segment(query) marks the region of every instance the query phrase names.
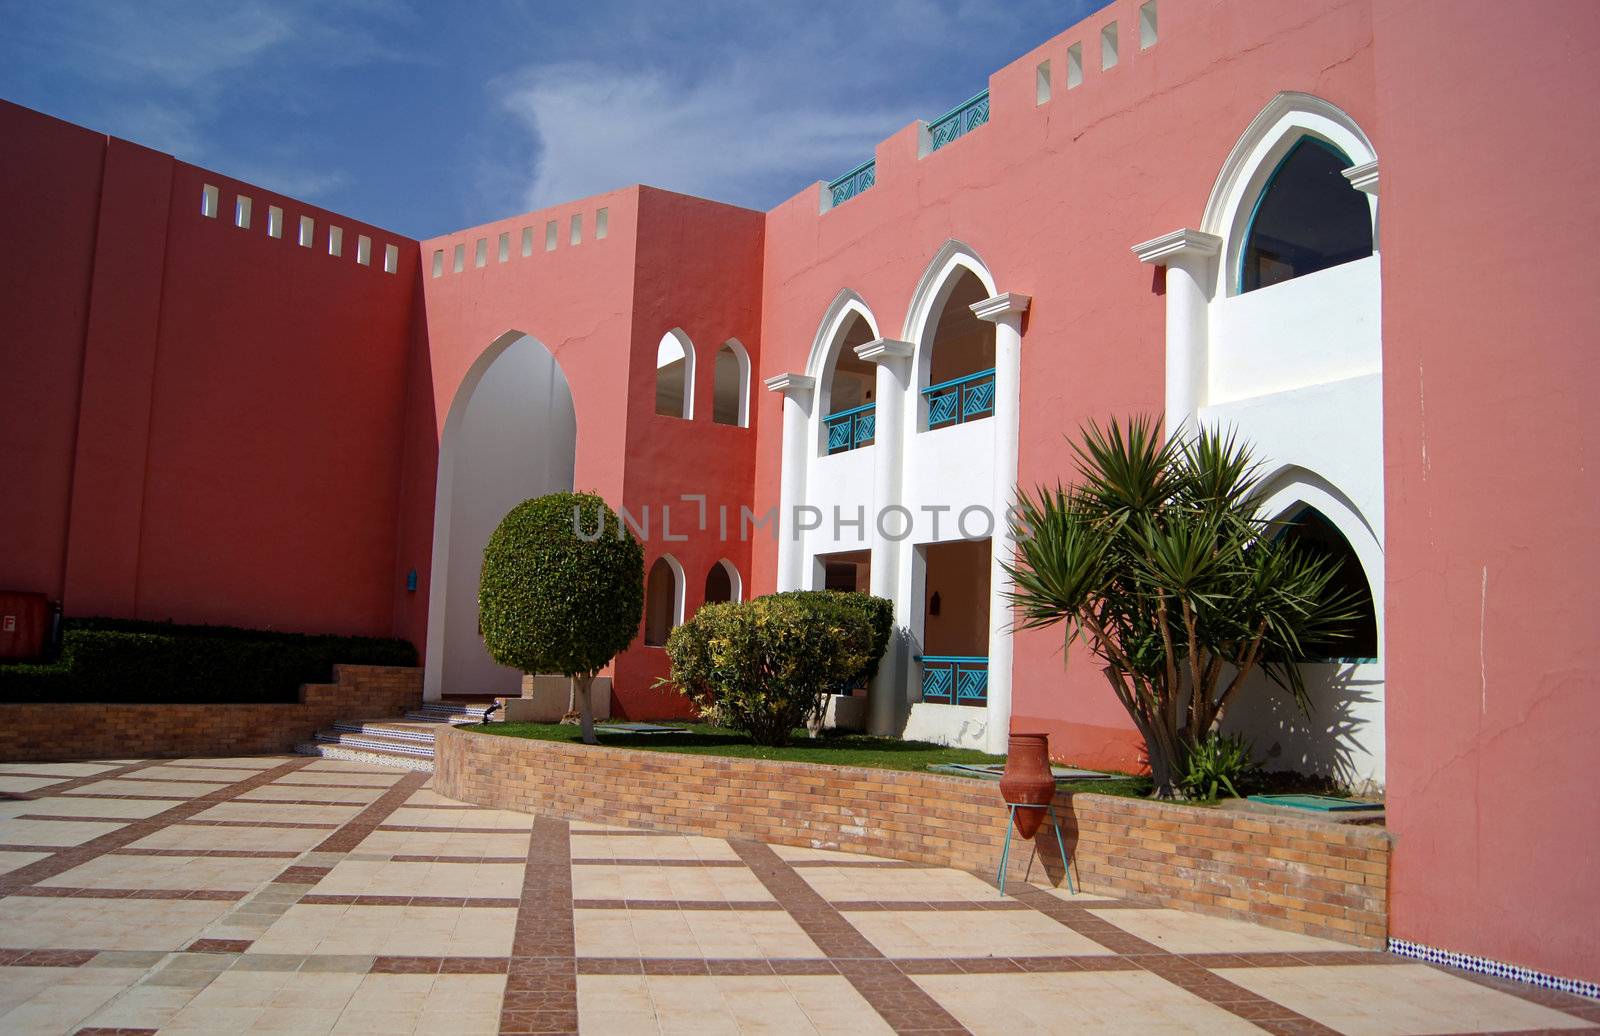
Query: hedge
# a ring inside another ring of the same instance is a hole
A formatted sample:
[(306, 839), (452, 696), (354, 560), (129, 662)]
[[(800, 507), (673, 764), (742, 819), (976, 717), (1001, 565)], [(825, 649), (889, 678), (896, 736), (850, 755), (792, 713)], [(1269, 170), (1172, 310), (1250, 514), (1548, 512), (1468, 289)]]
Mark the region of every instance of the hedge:
[(405, 640), (273, 632), (232, 627), (183, 625), (145, 621), (92, 618), (66, 620), (60, 658), (50, 663), (0, 665), (0, 701), (187, 703), (256, 703), (297, 701), (300, 684), (331, 682), (334, 664), (413, 666), (418, 661), (414, 647)]

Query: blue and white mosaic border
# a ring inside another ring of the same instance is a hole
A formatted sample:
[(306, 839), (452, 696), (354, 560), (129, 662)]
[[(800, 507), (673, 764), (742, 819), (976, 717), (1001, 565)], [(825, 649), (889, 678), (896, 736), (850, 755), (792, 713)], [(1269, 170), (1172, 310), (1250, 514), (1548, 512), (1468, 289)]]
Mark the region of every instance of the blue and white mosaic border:
[(1473, 955), (1453, 952), (1390, 937), (1388, 944), (1389, 951), (1397, 955), (1462, 969), (1471, 972), (1509, 979), (1563, 992), (1600, 1000), (1600, 983), (1560, 977), (1532, 969)]

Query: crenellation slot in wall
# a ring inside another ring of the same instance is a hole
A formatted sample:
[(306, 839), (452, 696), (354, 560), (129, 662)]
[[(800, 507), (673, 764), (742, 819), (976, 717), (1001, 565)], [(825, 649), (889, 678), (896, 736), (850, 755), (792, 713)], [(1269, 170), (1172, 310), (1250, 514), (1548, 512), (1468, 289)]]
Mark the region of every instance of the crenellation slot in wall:
[(1068, 47), (1067, 53), (1066, 86), (1069, 90), (1078, 87), (1083, 83), (1084, 75), (1082, 52), (1082, 42), (1077, 42)]
[(297, 243), (303, 247), (309, 248), (313, 247), (315, 231), (315, 222), (313, 218), (308, 216), (300, 216)]
[(1146, 0), (1139, 10), (1140, 50), (1147, 49), (1155, 44), (1158, 40), (1157, 0)]
[(1050, 101), (1052, 92), (1051, 61), (1047, 59), (1039, 63), (1036, 68), (1036, 106), (1042, 106)]
[(1102, 71), (1108, 70), (1116, 66), (1118, 62), (1118, 23), (1113, 21), (1103, 27), (1100, 34), (1101, 64)]
[(608, 208), (602, 207), (597, 210), (595, 220), (595, 239), (598, 240), (606, 238), (608, 234), (609, 213)]
[(278, 206), (269, 206), (267, 227), (269, 238), (281, 238), (283, 233), (283, 227), (284, 213), (282, 208)]
[(583, 239), (583, 218), (581, 213), (571, 215), (570, 224), (570, 236), (569, 243), (575, 246), (581, 244)]
[(521, 231), (521, 256), (526, 257), (531, 256), (533, 252), (534, 242), (534, 232), (532, 226), (524, 226)]
[(251, 225), (252, 211), (252, 198), (242, 195), (237, 195), (236, 200), (234, 218), (234, 223), (237, 228), (244, 229), (249, 229)]
[(432, 278), (438, 278), (443, 277), (445, 261), (445, 253), (443, 249), (437, 249), (433, 252), (432, 267)]
[(217, 218), (219, 205), (219, 190), (216, 186), (205, 184), (202, 191), (201, 215), (208, 218)]
[(550, 252), (555, 250), (557, 246), (559, 230), (559, 225), (557, 220), (551, 220), (547, 222), (545, 230), (545, 251)]
[(359, 265), (370, 265), (371, 257), (371, 238), (366, 235), (358, 235), (357, 244), (356, 260)]
[(399, 255), (399, 246), (392, 244), (386, 244), (384, 254), (383, 271), (388, 274), (396, 274), (398, 271)]
[(510, 257), (510, 236), (509, 232), (503, 232), (498, 235), (497, 250), (497, 261), (501, 263), (507, 262)]
[(474, 268), (482, 268), (487, 264), (488, 256), (488, 241), (487, 237), (479, 237), (474, 244)]
[(459, 243), (454, 246), (452, 266), (452, 273), (459, 273), (463, 271), (465, 267), (465, 251), (466, 247), (464, 243)]
[(342, 247), (343, 233), (342, 228), (335, 226), (329, 227), (328, 248), (328, 254), (333, 257), (342, 257)]

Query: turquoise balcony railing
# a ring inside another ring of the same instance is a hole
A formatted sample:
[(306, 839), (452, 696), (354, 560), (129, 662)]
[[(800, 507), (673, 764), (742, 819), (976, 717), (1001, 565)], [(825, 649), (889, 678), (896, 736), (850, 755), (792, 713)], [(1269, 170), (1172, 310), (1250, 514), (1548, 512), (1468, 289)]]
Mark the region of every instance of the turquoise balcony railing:
[(828, 184), (832, 199), (831, 205), (837, 207), (875, 185), (875, 159), (863, 163)]
[(923, 671), (922, 696), (924, 701), (954, 705), (985, 706), (987, 701), (988, 677), (988, 659), (984, 657), (962, 656), (919, 656)]
[(870, 403), (858, 407), (828, 415), (824, 419), (827, 436), (827, 455), (833, 455), (872, 444), (875, 433), (875, 405)]
[(992, 416), (994, 412), (994, 380), (995, 370), (991, 368), (934, 385), (922, 390), (928, 406), (928, 430)]
[(929, 126), (932, 150), (936, 150), (958, 139), (968, 132), (989, 121), (990, 113), (989, 91), (987, 89), (933, 121)]

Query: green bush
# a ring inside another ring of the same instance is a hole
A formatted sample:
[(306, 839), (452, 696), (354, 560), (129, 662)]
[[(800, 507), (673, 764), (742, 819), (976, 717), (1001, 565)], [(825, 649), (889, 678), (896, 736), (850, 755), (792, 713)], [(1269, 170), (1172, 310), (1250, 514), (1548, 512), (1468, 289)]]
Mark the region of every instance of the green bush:
[(747, 735), (758, 745), (779, 746), (787, 744), (794, 729), (820, 721), (830, 692), (853, 685), (862, 674), (872, 671), (881, 652), (876, 627), (866, 619), (868, 605), (845, 605), (811, 595), (779, 594), (742, 602), (706, 605), (669, 636), (666, 650), (672, 667), (670, 681), (703, 711)]
[(889, 600), (861, 592), (846, 592), (823, 590), (802, 590), (778, 593), (768, 596), (794, 600), (836, 616), (841, 622), (860, 625), (869, 638), (867, 647), (868, 663), (829, 690), (833, 693), (847, 693), (870, 682), (876, 675), (881, 660), (887, 649), (893, 626), (893, 605)]
[[(485, 547), (479, 594), (480, 625), (488, 652), (495, 661), (531, 674), (564, 673), (572, 679), (586, 742), (594, 743), (588, 688), (595, 673), (630, 644), (639, 631), (644, 599), (643, 551), (638, 541), (597, 494), (558, 493), (522, 502), (503, 519)], [(591, 529), (596, 514), (602, 517), (599, 536), (589, 541), (578, 534), (579, 528)]]
[(1235, 798), (1243, 797), (1261, 769), (1261, 763), (1252, 760), (1252, 746), (1242, 735), (1226, 735), (1213, 732), (1190, 747), (1185, 768), (1179, 782), (1190, 798), (1213, 802), (1224, 789)]
[(177, 703), (296, 702), (300, 684), (331, 682), (334, 664), (416, 665), (418, 655), (406, 640), (272, 632), (234, 627), (186, 625), (135, 620), (94, 618), (66, 620), (60, 657), (52, 663), (0, 665), (0, 701), (51, 701)]

